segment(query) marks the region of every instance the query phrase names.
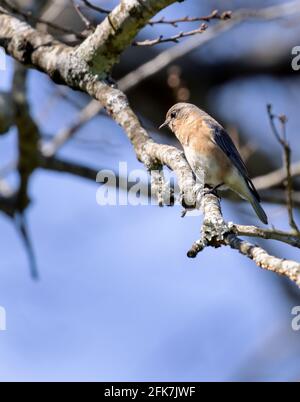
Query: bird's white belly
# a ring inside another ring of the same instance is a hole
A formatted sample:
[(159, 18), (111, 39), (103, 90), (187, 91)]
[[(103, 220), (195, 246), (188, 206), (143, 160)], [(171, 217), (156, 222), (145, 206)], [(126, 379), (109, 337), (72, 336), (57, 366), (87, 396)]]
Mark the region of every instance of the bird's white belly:
[(220, 182), (220, 169), (218, 164), (216, 160), (211, 156), (209, 157), (203, 154), (196, 152), (188, 147), (184, 147), (184, 152), (187, 160), (198, 180), (202, 183), (207, 184), (213, 186), (217, 186)]

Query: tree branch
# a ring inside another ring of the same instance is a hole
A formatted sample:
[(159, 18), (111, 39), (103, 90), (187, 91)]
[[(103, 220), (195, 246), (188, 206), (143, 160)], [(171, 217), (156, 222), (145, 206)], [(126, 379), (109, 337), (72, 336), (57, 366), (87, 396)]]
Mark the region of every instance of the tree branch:
[(136, 35), (148, 22), (152, 16), (167, 6), (175, 2), (177, 0), (122, 0), (118, 6), (112, 11), (96, 29), (94, 33), (87, 38), (78, 48), (76, 52), (76, 56), (87, 63), (93, 73), (99, 74), (103, 77), (111, 70), (112, 66), (118, 62), (120, 55), (126, 47), (130, 45)]
[[(297, 225), (294, 218), (293, 209), (293, 197), (292, 195), (293, 191), (293, 187), (291, 169), (291, 150), (289, 144), (287, 140), (286, 131), (286, 124), (287, 118), (283, 115), (277, 116), (273, 114), (271, 105), (267, 105), (267, 110), (273, 134), (278, 142), (281, 146), (283, 150), (283, 162), (286, 172), (286, 188), (287, 206), (290, 226), (296, 233), (300, 233)], [(278, 119), (281, 124), (282, 134), (278, 131), (275, 123), (275, 119)]]
[[(281, 185), (286, 179), (287, 177), (286, 167), (283, 167), (261, 176), (259, 176), (253, 179), (253, 182), (257, 190), (262, 190)], [(293, 163), (290, 166), (290, 173), (292, 177), (300, 176), (300, 161)]]
[(240, 236), (257, 237), (264, 239), (268, 239), (275, 240), (286, 243), (296, 248), (300, 248), (300, 236), (296, 236), (292, 233), (290, 233), (274, 229), (275, 228), (269, 229), (265, 229), (253, 226), (249, 226), (234, 224), (231, 229), (235, 234)]
[(182, 31), (177, 34), (174, 35), (166, 38), (162, 36), (162, 35), (155, 39), (150, 40), (150, 39), (142, 41), (137, 41), (133, 42), (134, 47), (135, 46), (153, 46), (159, 44), (170, 42), (177, 43), (180, 39), (204, 33), (207, 29), (209, 25), (202, 23), (199, 28), (193, 30), (187, 31)]
[(191, 248), (188, 252), (188, 257), (193, 258), (206, 247), (211, 246), (216, 248), (225, 245), (237, 250), (242, 254), (253, 260), (259, 267), (287, 277), (294, 282), (300, 287), (300, 265), (298, 262), (278, 258), (269, 254), (263, 248), (248, 242), (239, 238), (237, 234), (256, 237), (271, 238), (275, 240), (283, 241), (294, 246), (299, 247), (300, 237), (296, 237), (286, 233), (276, 231), (271, 235), (270, 231), (262, 230), (258, 228), (250, 227), (246, 227), (225, 222), (222, 215), (219, 198), (212, 194), (207, 194), (202, 197), (201, 206), (204, 215), (203, 224), (201, 230), (201, 238), (193, 244)]

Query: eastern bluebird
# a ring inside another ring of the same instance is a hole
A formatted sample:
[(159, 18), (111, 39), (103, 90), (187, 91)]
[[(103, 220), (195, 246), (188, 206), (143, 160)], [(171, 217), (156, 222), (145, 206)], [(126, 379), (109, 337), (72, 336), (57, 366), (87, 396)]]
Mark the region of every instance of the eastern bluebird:
[(267, 225), (268, 221), (266, 214), (260, 204), (260, 198), (250, 178), (246, 167), (236, 147), (228, 134), (221, 125), (208, 114), (192, 104), (186, 103), (178, 103), (169, 109), (166, 116), (166, 120), (160, 127), (168, 126), (176, 136), (182, 145), (188, 162), (192, 169), (196, 177), (202, 185), (205, 184), (214, 189), (224, 186), (228, 187), (245, 199), (249, 201), (260, 220)]

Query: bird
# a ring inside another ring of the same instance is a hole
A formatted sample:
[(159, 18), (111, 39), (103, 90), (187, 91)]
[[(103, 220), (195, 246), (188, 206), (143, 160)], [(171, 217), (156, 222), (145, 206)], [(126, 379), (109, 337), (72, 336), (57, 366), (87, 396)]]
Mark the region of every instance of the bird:
[(209, 187), (210, 191), (214, 192), (218, 189), (222, 189), (229, 188), (251, 204), (258, 217), (264, 224), (268, 224), (268, 218), (260, 203), (260, 197), (254, 185), (249, 176), (247, 168), (242, 158), (228, 133), (213, 117), (193, 104), (181, 102), (172, 106), (167, 112), (165, 122), (158, 128), (160, 129), (166, 126), (173, 132), (181, 144), (183, 148), (185, 156), (191, 168), (197, 179), (201, 184)]

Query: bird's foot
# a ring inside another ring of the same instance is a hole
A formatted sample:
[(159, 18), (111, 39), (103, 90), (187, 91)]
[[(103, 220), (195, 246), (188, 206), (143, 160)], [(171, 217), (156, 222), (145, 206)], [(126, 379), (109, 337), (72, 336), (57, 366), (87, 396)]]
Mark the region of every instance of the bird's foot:
[(224, 185), (224, 183), (221, 183), (217, 185), (212, 188), (210, 187), (205, 187), (203, 190), (203, 195), (211, 194), (216, 196), (216, 197), (220, 198), (220, 197), (217, 191), (220, 187)]
[(221, 198), (220, 197), (217, 191), (220, 187), (224, 185), (224, 183), (221, 183), (213, 187), (203, 187), (203, 185), (197, 183), (194, 188), (194, 192), (196, 197), (196, 205), (192, 207), (193, 208), (183, 205), (184, 207), (181, 213), (181, 217), (185, 217), (188, 211), (189, 211), (200, 208), (202, 199), (205, 195), (212, 194), (219, 198)]

